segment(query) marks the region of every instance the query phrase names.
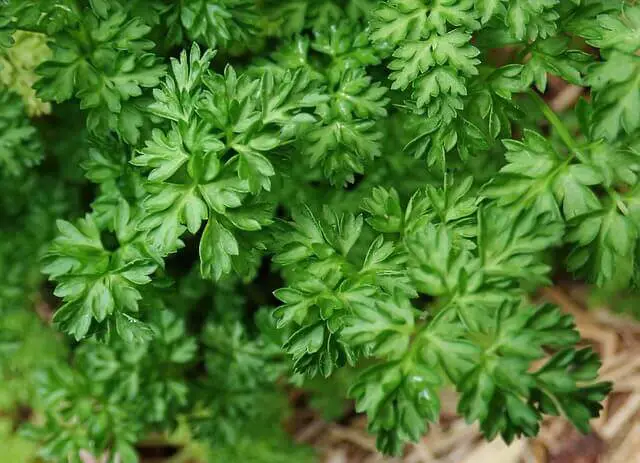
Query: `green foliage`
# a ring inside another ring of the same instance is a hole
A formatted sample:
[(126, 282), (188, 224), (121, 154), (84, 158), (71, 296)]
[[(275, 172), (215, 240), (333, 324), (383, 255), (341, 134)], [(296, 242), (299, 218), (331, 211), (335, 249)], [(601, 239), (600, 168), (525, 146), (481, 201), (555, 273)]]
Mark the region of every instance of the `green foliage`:
[[(535, 435), (544, 416), (561, 414), (586, 433), (611, 385), (598, 381), (599, 359), (581, 343), (572, 318), (551, 305), (533, 306), (529, 296), (563, 270), (591, 283), (601, 297), (635, 302), (639, 279), (640, 173), (640, 9), (634, 2), (534, 0), (184, 0), (0, 0), (0, 335), (0, 407), (10, 411), (11, 427), (1, 435), (22, 462), (36, 452), (12, 431), (14, 424), (46, 461), (80, 461), (81, 452), (123, 462), (138, 462), (137, 447), (153, 433), (183, 447), (174, 460), (313, 461), (311, 451), (293, 443), (280, 425), (292, 414), (287, 392), (292, 386), (308, 390), (311, 404), (328, 417), (339, 418), (347, 395), (367, 418), (382, 452), (400, 454), (407, 441), (417, 441), (440, 416), (439, 390), (451, 385), (459, 392), (458, 412), (490, 439)], [(553, 77), (583, 88), (586, 98), (558, 115), (545, 101)], [(28, 405), (34, 416), (30, 423), (14, 423), (15, 411)]]
[(90, 215), (78, 221), (78, 226), (62, 221), (58, 223), (59, 234), (47, 253), (44, 270), (58, 283), (54, 294), (63, 299), (64, 303), (56, 313), (54, 319), (61, 328), (79, 340), (85, 337), (91, 327), (92, 321), (112, 323), (106, 327), (107, 332), (114, 329), (122, 337), (130, 341), (148, 336), (148, 329), (128, 313), (139, 312), (139, 300), (143, 298), (139, 289), (151, 281), (150, 275), (155, 271), (156, 265), (146, 252), (135, 229), (137, 221), (130, 217), (128, 204), (124, 202), (118, 204), (118, 214), (115, 218), (112, 230), (121, 245), (114, 252), (107, 250), (101, 240), (100, 230)]
[(2, 149), (0, 153), (0, 161), (2, 177), (18, 177), (31, 167), (39, 163), (42, 158), (42, 150), (37, 132), (26, 116), (22, 100), (18, 95), (7, 89), (0, 89), (0, 103), (3, 108), (0, 124), (0, 145)]
[(39, 78), (34, 69), (50, 56), (50, 50), (47, 45), (45, 35), (23, 31), (16, 31), (11, 38), (15, 41), (11, 47), (4, 49), (0, 48), (0, 81), (3, 86), (10, 88), (22, 96), (28, 115), (48, 114), (51, 110), (51, 105), (37, 98), (33, 85)]
[(37, 447), (34, 443), (13, 434), (12, 429), (13, 424), (11, 420), (7, 419), (2, 419), (0, 422), (0, 437), (2, 440), (5, 447), (4, 449), (6, 457), (14, 461), (30, 462), (35, 461), (35, 456), (37, 452)]
[[(88, 342), (75, 351), (72, 366), (64, 369), (57, 366), (43, 371), (37, 385), (45, 410), (45, 422), (43, 426), (27, 430), (29, 436), (45, 443), (40, 452), (46, 457), (53, 458), (60, 454), (68, 455), (79, 462), (79, 452), (84, 449), (94, 455), (100, 455), (109, 450), (118, 454), (122, 462), (137, 461), (133, 445), (139, 438), (143, 426), (166, 426), (173, 422), (180, 410), (186, 406), (188, 389), (184, 381), (184, 366), (193, 359), (196, 348), (195, 339), (185, 337), (184, 323), (172, 313), (164, 311), (154, 313), (155, 320), (149, 324), (155, 336), (153, 343), (127, 344), (125, 340), (118, 340), (110, 345)], [(65, 428), (64, 432), (59, 431), (60, 425)], [(92, 434), (87, 434), (86, 429), (92, 430)], [(94, 441), (98, 434), (102, 439)]]
[(254, 45), (260, 33), (260, 24), (258, 4), (255, 0), (217, 0), (213, 2), (202, 0), (190, 0), (183, 3), (180, 8), (180, 19), (189, 39), (200, 41), (210, 48), (228, 48), (232, 44), (241, 51)]

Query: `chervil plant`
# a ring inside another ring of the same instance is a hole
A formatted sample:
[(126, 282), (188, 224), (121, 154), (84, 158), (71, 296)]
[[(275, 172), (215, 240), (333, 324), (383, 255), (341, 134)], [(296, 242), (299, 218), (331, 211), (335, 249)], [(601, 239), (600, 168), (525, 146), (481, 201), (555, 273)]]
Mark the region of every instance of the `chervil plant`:
[[(567, 0), (5, 0), (0, 1), (0, 370), (5, 409), (28, 404), (39, 417), (22, 429), (45, 460), (79, 462), (91, 458), (127, 463), (139, 461), (136, 446), (152, 434), (180, 432), (186, 445), (204, 444), (212, 461), (300, 462), (313, 457), (307, 449), (293, 445), (279, 426), (289, 412), (286, 391), (293, 386), (309, 389), (313, 403), (334, 417), (343, 400), (321, 392), (347, 390), (384, 453), (400, 454), (406, 442), (420, 439), (440, 414), (439, 391), (452, 385), (459, 394), (458, 413), (478, 425), (487, 439), (535, 436), (545, 415), (562, 415), (585, 433), (612, 385), (598, 381), (599, 358), (582, 344), (572, 318), (552, 305), (532, 303), (534, 291), (565, 271), (611, 295), (632, 292), (639, 280), (640, 186), (640, 8), (633, 1)], [(582, 99), (558, 113), (546, 103), (550, 78), (581, 88)]]

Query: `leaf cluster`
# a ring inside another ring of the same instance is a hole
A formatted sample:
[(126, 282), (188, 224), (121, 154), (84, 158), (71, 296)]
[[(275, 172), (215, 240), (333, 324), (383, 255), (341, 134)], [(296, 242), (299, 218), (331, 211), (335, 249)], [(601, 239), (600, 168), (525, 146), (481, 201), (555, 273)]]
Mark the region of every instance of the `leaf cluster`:
[[(307, 388), (328, 415), (339, 414), (344, 396), (327, 405), (328, 391), (344, 391), (366, 415), (381, 452), (400, 454), (406, 441), (417, 441), (440, 416), (439, 391), (452, 385), (459, 393), (458, 413), (480, 427), (487, 439), (536, 435), (545, 415), (563, 415), (585, 433), (612, 385), (598, 381), (599, 358), (582, 343), (572, 318), (551, 305), (533, 305), (530, 295), (563, 271), (590, 282), (603, 294), (634, 296), (639, 281), (640, 197), (640, 56), (640, 9), (634, 2), (597, 0), (184, 0), (6, 0), (0, 2), (0, 250), (0, 352), (12, 357), (0, 373), (25, 382), (33, 370), (38, 389), (10, 395), (12, 405), (28, 403), (40, 418), (24, 430), (46, 460), (79, 461), (81, 450), (124, 462), (138, 461), (136, 448), (150, 433), (182, 431), (206, 447), (210, 458), (268, 462), (310, 458), (308, 450), (292, 444), (279, 426), (290, 413), (286, 390), (293, 386)], [(584, 98), (565, 111), (554, 111), (547, 103), (557, 80), (580, 88)], [(51, 357), (29, 354), (48, 350), (33, 333), (36, 326), (51, 334)], [(53, 329), (73, 338), (60, 340)]]

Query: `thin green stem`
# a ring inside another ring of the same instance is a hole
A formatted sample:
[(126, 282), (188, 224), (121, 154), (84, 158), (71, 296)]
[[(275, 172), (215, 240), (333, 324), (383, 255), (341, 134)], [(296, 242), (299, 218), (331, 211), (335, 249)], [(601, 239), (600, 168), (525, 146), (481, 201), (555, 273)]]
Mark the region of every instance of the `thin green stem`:
[(575, 154), (579, 153), (580, 149), (577, 142), (575, 140), (564, 123), (560, 119), (557, 115), (535, 91), (531, 90), (529, 92), (533, 99), (541, 110), (544, 116), (553, 127), (568, 148)]
[(412, 335), (411, 335), (409, 347), (405, 353), (404, 357), (401, 361), (402, 368), (406, 374), (410, 372), (415, 361), (415, 357), (418, 353), (422, 345), (421, 340), (421, 336), (429, 327), (430, 323), (419, 323), (414, 326), (414, 331)]

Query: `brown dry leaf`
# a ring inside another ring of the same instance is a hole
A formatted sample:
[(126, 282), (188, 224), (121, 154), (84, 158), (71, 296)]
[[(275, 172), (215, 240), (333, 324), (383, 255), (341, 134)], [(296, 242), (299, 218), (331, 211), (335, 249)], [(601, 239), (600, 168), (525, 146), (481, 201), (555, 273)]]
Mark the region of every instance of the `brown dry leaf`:
[(601, 456), (604, 452), (605, 444), (601, 438), (595, 434), (583, 435), (574, 434), (573, 438), (566, 440), (562, 445), (550, 458), (549, 463), (597, 463), (601, 460)]

